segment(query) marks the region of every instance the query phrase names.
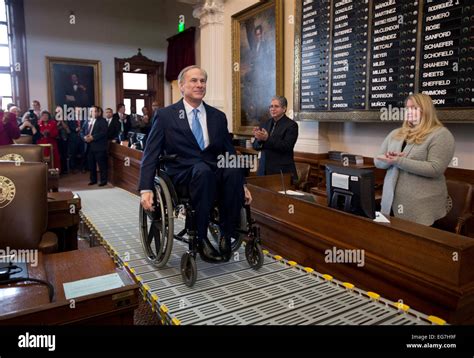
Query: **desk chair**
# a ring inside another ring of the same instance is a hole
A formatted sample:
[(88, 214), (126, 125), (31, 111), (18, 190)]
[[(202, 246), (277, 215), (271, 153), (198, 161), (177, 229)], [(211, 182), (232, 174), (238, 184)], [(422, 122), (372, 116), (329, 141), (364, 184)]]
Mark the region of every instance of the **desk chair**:
[(297, 182), (295, 183), (295, 187), (299, 190), (307, 192), (309, 192), (311, 186), (314, 185), (309, 179), (311, 168), (310, 164), (296, 162), (295, 164), (297, 172), (298, 178)]
[(47, 189), (47, 166), (43, 163), (22, 162), (19, 166), (17, 162), (3, 161), (0, 165), (0, 226), (2, 230), (0, 237), (0, 250), (8, 247), (12, 249), (37, 249), (44, 253), (57, 252), (58, 243), (56, 235), (47, 231), (48, 216)]
[[(40, 162), (47, 163), (50, 168), (48, 171), (48, 188), (50, 191), (57, 192), (59, 185), (59, 173), (57, 169), (52, 169), (53, 157), (53, 153), (51, 144), (43, 144), (39, 145), (29, 144), (16, 144), (10, 145), (0, 146), (0, 160), (6, 160), (22, 162)], [(50, 147), (50, 157), (44, 157), (44, 147)]]
[[(472, 204), (473, 190), (472, 185), (466, 182), (447, 180), (448, 195), (449, 195), (448, 209), (450, 209), (445, 217), (436, 221), (434, 227), (447, 231), (462, 235), (469, 236), (468, 221), (472, 219)], [(470, 233), (472, 236), (474, 233)]]
[(15, 144), (31, 144), (33, 143), (32, 138), (34, 138), (30, 135), (25, 134), (21, 134), (20, 138), (14, 140)]

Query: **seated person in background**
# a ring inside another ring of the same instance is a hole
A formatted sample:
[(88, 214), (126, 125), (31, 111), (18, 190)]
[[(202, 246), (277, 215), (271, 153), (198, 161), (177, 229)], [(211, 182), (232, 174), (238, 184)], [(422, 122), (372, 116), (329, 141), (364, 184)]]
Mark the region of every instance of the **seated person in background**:
[(39, 119), (40, 116), (42, 111), (41, 110), (41, 105), (39, 101), (37, 100), (33, 100), (31, 106), (35, 114)]
[[(153, 197), (154, 179), (161, 154), (177, 155), (176, 160), (166, 164), (166, 170), (176, 188), (187, 187), (195, 214), (197, 229), (197, 242), (201, 256), (207, 261), (228, 261), (231, 255), (231, 239), (239, 222), (240, 212), (244, 202), (244, 195), (247, 202), (251, 202), (251, 196), (244, 184), (244, 177), (241, 169), (229, 168), (217, 168), (217, 157), (226, 152), (235, 155), (236, 153), (229, 137), (226, 117), (224, 113), (204, 103), (203, 98), (206, 93), (207, 72), (197, 66), (189, 66), (182, 70), (178, 77), (178, 83), (184, 99), (168, 107), (158, 110), (150, 133), (142, 160), (139, 184), (142, 205), (145, 210), (153, 210)], [(210, 213), (216, 198), (219, 198), (219, 211), (221, 234), (219, 245), (220, 253), (208, 242), (207, 235)]]
[(110, 107), (105, 110), (105, 118), (107, 122), (108, 127), (107, 136), (107, 140), (112, 141), (117, 140), (121, 127), (119, 120), (115, 117), (113, 115), (113, 111)]
[(151, 121), (148, 109), (147, 107), (143, 107), (142, 109), (142, 113), (143, 115), (138, 117), (139, 121), (138, 122), (138, 128), (140, 132), (144, 134), (148, 134), (151, 129)]
[(38, 124), (38, 120), (35, 114), (31, 110), (23, 114), (22, 121), (22, 123), (19, 128), (21, 132), (21, 134), (26, 135), (32, 136), (32, 144), (37, 144), (38, 141), (41, 137), (40, 129)]
[(20, 114), (20, 108), (16, 106), (12, 106), (9, 111), (9, 112), (13, 114), (17, 124), (17, 126), (20, 126), (22, 124), (22, 120)]
[(375, 160), (376, 168), (387, 169), (384, 181), (381, 208), (382, 214), (391, 215), (421, 224), (429, 226), (446, 215), (446, 211), (448, 193), (444, 173), (453, 157), (455, 146), (454, 138), (448, 129), (438, 120), (435, 107), (430, 96), (423, 94), (414, 94), (407, 98), (405, 106), (405, 119), (401, 128), (393, 130), (385, 139)]
[(17, 125), (13, 114), (9, 112), (4, 112), (0, 109), (0, 145), (5, 145), (14, 144), (14, 139), (18, 139), (20, 136), (20, 131)]
[(107, 145), (108, 147), (107, 133), (108, 129), (107, 122), (103, 117), (102, 108), (94, 105), (91, 109), (91, 119), (85, 123), (81, 135), (85, 143), (87, 143), (87, 153), (88, 165), (90, 173), (90, 181), (87, 185), (93, 185), (97, 183), (97, 165), (99, 166), (100, 176), (100, 181), (99, 186), (105, 186), (107, 183)]
[(266, 175), (285, 173), (291, 173), (293, 182), (297, 180), (297, 173), (294, 161), (294, 147), (298, 137), (298, 127), (297, 123), (286, 116), (287, 104), (286, 98), (281, 96), (274, 96), (269, 107), (271, 118), (260, 126), (253, 129), (255, 140), (253, 144), (254, 149), (262, 152), (260, 157), (257, 175), (261, 176)]
[[(53, 148), (53, 167), (59, 169), (61, 172), (61, 159), (59, 153), (58, 144), (56, 139), (59, 134), (56, 121), (52, 118), (51, 114), (47, 111), (42, 111), (40, 119), (38, 124), (41, 137), (38, 139), (37, 144), (51, 144)], [(50, 156), (50, 148), (45, 148), (45, 156)]]
[(131, 120), (130, 116), (125, 114), (125, 104), (121, 103), (120, 102), (117, 106), (117, 113), (115, 113), (113, 117), (117, 119), (120, 125), (119, 138), (120, 142), (121, 141), (127, 140), (128, 133), (131, 129)]

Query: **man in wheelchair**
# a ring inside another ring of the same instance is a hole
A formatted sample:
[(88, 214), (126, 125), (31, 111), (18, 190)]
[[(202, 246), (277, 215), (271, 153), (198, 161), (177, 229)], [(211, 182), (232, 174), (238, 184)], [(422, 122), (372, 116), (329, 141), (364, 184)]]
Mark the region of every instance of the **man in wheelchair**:
[[(217, 168), (218, 155), (227, 153), (236, 155), (227, 127), (227, 120), (225, 114), (217, 109), (202, 102), (206, 92), (207, 73), (198, 66), (189, 66), (181, 71), (178, 77), (178, 84), (183, 97), (179, 102), (155, 112), (152, 128), (147, 141), (141, 165), (139, 188), (141, 195), (141, 205), (146, 210), (153, 211), (153, 196), (154, 180), (160, 157), (164, 155), (176, 158), (166, 163), (166, 172), (179, 192), (183, 189), (188, 193), (195, 215), (198, 250), (204, 260), (213, 262), (228, 261), (231, 256), (231, 238), (236, 236), (235, 230), (239, 224), (242, 205), (251, 203), (251, 195), (245, 185), (245, 179), (242, 169), (230, 168)], [(218, 200), (220, 233), (219, 250), (215, 249), (207, 238), (210, 214), (216, 200)]]

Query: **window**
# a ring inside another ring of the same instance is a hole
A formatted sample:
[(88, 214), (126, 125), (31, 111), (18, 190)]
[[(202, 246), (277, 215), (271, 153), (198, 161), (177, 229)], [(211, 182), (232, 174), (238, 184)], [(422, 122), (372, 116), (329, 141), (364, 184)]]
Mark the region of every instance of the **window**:
[(24, 7), (23, 0), (0, 0), (0, 95), (2, 98), (2, 107), (5, 109), (8, 103), (14, 103), (24, 110), (29, 108), (28, 98), (27, 71), (25, 56), (26, 50)]
[(13, 102), (12, 78), (11, 73), (12, 68), (11, 63), (10, 46), (11, 42), (9, 33), (8, 28), (5, 0), (0, 0), (0, 95), (2, 98), (2, 108), (6, 109), (7, 104)]
[(123, 75), (123, 88), (125, 89), (136, 90), (147, 90), (148, 86), (147, 81), (147, 74), (132, 73), (124, 72)]

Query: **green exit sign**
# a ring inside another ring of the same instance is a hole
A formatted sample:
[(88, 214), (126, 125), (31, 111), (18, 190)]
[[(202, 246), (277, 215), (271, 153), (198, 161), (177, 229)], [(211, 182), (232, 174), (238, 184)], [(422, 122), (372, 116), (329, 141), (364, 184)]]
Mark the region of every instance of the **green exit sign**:
[(185, 23), (183, 22), (179, 22), (178, 27), (178, 33), (180, 33), (184, 31), (185, 29)]

